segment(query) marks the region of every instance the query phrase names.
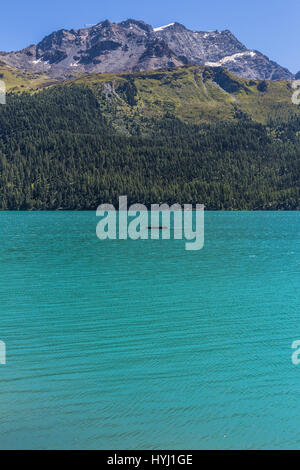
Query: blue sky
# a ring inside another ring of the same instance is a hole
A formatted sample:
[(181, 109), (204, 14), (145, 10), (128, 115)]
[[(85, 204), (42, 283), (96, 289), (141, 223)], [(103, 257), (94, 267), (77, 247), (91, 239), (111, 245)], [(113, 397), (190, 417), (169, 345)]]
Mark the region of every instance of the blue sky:
[(5, 51), (20, 49), (32, 43), (36, 43), (52, 31), (63, 28), (69, 29), (82, 27), (86, 24), (94, 24), (106, 19), (117, 22), (130, 18), (141, 19), (155, 27), (177, 21), (189, 28), (198, 30), (229, 29), (249, 48), (258, 49), (293, 72), (300, 71), (300, 0), (152, 0), (148, 1), (134, 0), (112, 0), (108, 1), (96, 0), (54, 0), (50, 1), (32, 0), (12, 0), (2, 2), (0, 22), (0, 50)]

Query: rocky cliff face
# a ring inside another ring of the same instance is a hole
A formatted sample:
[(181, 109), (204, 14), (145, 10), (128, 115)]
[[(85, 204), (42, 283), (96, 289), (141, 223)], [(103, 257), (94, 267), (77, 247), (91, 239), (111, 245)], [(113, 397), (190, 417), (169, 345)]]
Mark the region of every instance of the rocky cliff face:
[(162, 40), (164, 40), (175, 53), (179, 56), (184, 56), (190, 64), (203, 64), (207, 61), (218, 61), (227, 56), (242, 52), (247, 51), (246, 47), (236, 39), (232, 33), (227, 30), (219, 32), (217, 31), (211, 31), (207, 32), (203, 31), (192, 31), (187, 29), (182, 25), (178, 23), (173, 23), (164, 27), (154, 29), (155, 36)]
[(42, 71), (53, 77), (71, 77), (83, 72), (129, 72), (169, 68), (189, 64), (199, 64), (225, 67), (239, 76), (247, 78), (266, 80), (290, 80), (295, 77), (286, 69), (271, 61), (258, 51), (250, 51), (229, 31), (193, 31), (189, 30), (179, 23), (175, 23), (155, 29), (143, 22), (130, 19), (117, 24), (106, 20), (90, 28), (75, 30), (60, 30), (49, 35), (36, 45), (32, 45), (20, 51), (8, 53), (0, 53), (0, 60), (7, 64), (23, 70), (33, 70)]
[(226, 68), (240, 77), (247, 78), (265, 80), (290, 80), (294, 78), (293, 74), (286, 69), (280, 66), (258, 51), (252, 50), (248, 50), (228, 29), (220, 32), (216, 31), (192, 31), (177, 23), (173, 23), (166, 27), (158, 28), (154, 30), (155, 35), (162, 40), (164, 40), (175, 53), (177, 55), (191, 64), (201, 64), (209, 66), (221, 66)]

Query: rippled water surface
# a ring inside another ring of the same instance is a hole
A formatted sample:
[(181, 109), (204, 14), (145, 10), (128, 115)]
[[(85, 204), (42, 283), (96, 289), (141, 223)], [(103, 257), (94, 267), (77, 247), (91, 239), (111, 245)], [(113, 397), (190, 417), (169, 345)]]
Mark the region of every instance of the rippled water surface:
[(7, 365), (0, 365), (0, 448), (139, 449), (169, 449), (300, 448), (300, 368), (291, 363), (291, 343), (300, 337), (300, 214), (288, 212), (233, 212), (229, 213), (211, 212), (205, 214), (205, 248), (198, 252), (186, 252), (182, 241), (99, 241), (95, 234), (97, 220), (93, 212), (25, 213), (0, 213), (0, 339), (7, 344)]

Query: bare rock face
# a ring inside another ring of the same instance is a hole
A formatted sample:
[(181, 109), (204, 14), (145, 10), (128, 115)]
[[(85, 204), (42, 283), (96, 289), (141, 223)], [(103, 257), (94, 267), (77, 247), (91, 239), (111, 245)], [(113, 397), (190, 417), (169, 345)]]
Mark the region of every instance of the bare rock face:
[(184, 65), (162, 40), (155, 39), (152, 35), (153, 28), (142, 21), (128, 20), (116, 25), (107, 20), (92, 27), (78, 30), (61, 30), (53, 33), (46, 37), (38, 44), (17, 52), (0, 54), (1, 60), (10, 65), (27, 70), (35, 70), (47, 72), (51, 76), (57, 77), (72, 76), (77, 72), (113, 72), (118, 73), (154, 69), (164, 67)]
[(180, 66), (187, 64), (199, 64), (216, 67), (223, 66), (239, 76), (247, 78), (265, 80), (291, 80), (295, 78), (288, 70), (271, 61), (258, 51), (250, 51), (229, 31), (193, 31), (189, 30), (179, 23), (174, 23), (154, 29), (143, 21), (129, 19), (118, 24), (106, 20), (90, 28), (85, 28), (77, 30), (60, 30), (49, 35), (36, 45), (32, 45), (20, 51), (8, 53), (0, 53), (0, 60), (7, 64), (23, 70), (45, 71), (48, 75), (58, 78), (67, 78), (85, 72), (113, 72), (117, 73), (150, 70)]
[(159, 39), (164, 40), (175, 53), (183, 60), (191, 64), (202, 64), (208, 66), (222, 66), (241, 77), (262, 80), (290, 80), (294, 78), (292, 73), (288, 70), (280, 66), (258, 51), (248, 50), (228, 29), (220, 32), (216, 31), (192, 31), (187, 29), (182, 25), (178, 23), (173, 23), (164, 27), (154, 29), (154, 33)]
[(226, 68), (236, 75), (245, 78), (264, 80), (272, 80), (276, 81), (283, 80), (291, 80), (294, 78), (290, 71), (280, 66), (275, 62), (271, 61), (269, 58), (258, 51), (253, 50), (249, 51), (248, 50), (244, 52), (234, 54), (231, 56), (227, 56), (216, 62), (207, 61), (206, 66), (221, 66)]
[(182, 25), (178, 23), (174, 23), (163, 27), (154, 29), (154, 34), (160, 39), (165, 41), (174, 52), (179, 56), (185, 56), (190, 64), (203, 64), (207, 61), (215, 62), (226, 56), (232, 55), (236, 53), (247, 51), (246, 47), (235, 38), (230, 31), (226, 30), (221, 32), (215, 31), (206, 32), (204, 31), (192, 31), (187, 29)]

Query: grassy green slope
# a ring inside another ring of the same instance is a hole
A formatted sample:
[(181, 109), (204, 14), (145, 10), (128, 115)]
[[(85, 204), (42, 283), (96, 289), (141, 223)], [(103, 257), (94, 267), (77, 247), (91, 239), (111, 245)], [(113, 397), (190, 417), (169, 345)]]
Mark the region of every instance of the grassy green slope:
[(281, 119), (300, 112), (291, 100), (293, 92), (290, 82), (267, 82), (264, 91), (260, 91), (262, 82), (237, 78), (226, 70), (217, 68), (213, 69), (197, 66), (190, 66), (173, 70), (159, 71), (130, 74), (93, 74), (79, 78), (66, 83), (85, 85), (92, 89), (99, 101), (103, 112), (112, 122), (115, 127), (122, 129), (125, 125), (129, 130), (133, 122), (140, 122), (144, 119), (163, 117), (166, 113), (172, 114), (187, 123), (199, 124), (203, 122), (216, 122), (222, 120), (229, 120), (239, 117), (241, 112), (246, 114), (256, 121), (264, 124), (280, 115)]
[(117, 202), (119, 194), (127, 194), (130, 201), (148, 204), (158, 201), (188, 203), (203, 202), (208, 209), (300, 209), (300, 107), (292, 104), (293, 90), (289, 82), (261, 82), (239, 79), (224, 69), (191, 66), (172, 70), (127, 74), (92, 74), (52, 85), (47, 77), (22, 74), (6, 67), (2, 73), (9, 89), (7, 104), (0, 107), (0, 209), (94, 209), (102, 202)]
[(59, 82), (49, 78), (46, 74), (37, 73), (21, 72), (0, 62), (0, 78), (6, 82), (7, 91), (12, 93), (37, 92), (43, 88), (59, 84), (63, 86), (77, 85), (89, 87), (98, 99), (101, 109), (116, 130), (128, 133), (133, 133), (137, 125), (143, 131), (147, 131), (149, 119), (158, 119), (169, 113), (187, 123), (198, 124), (205, 122), (209, 123), (238, 118), (241, 112), (246, 114), (256, 121), (265, 124), (271, 119), (279, 117), (283, 119), (300, 112), (298, 107), (293, 104), (291, 99), (293, 90), (290, 82), (266, 82), (266, 86), (260, 91), (262, 82), (239, 78), (224, 69), (195, 66), (187, 66), (182, 68), (125, 74), (84, 74), (78, 78), (63, 82)]
[(24, 72), (8, 66), (0, 61), (0, 79), (5, 82), (7, 92), (17, 94), (24, 92), (28, 92), (32, 93), (37, 91), (42, 88), (56, 84), (58, 80), (51, 79), (45, 74), (38, 72)]

